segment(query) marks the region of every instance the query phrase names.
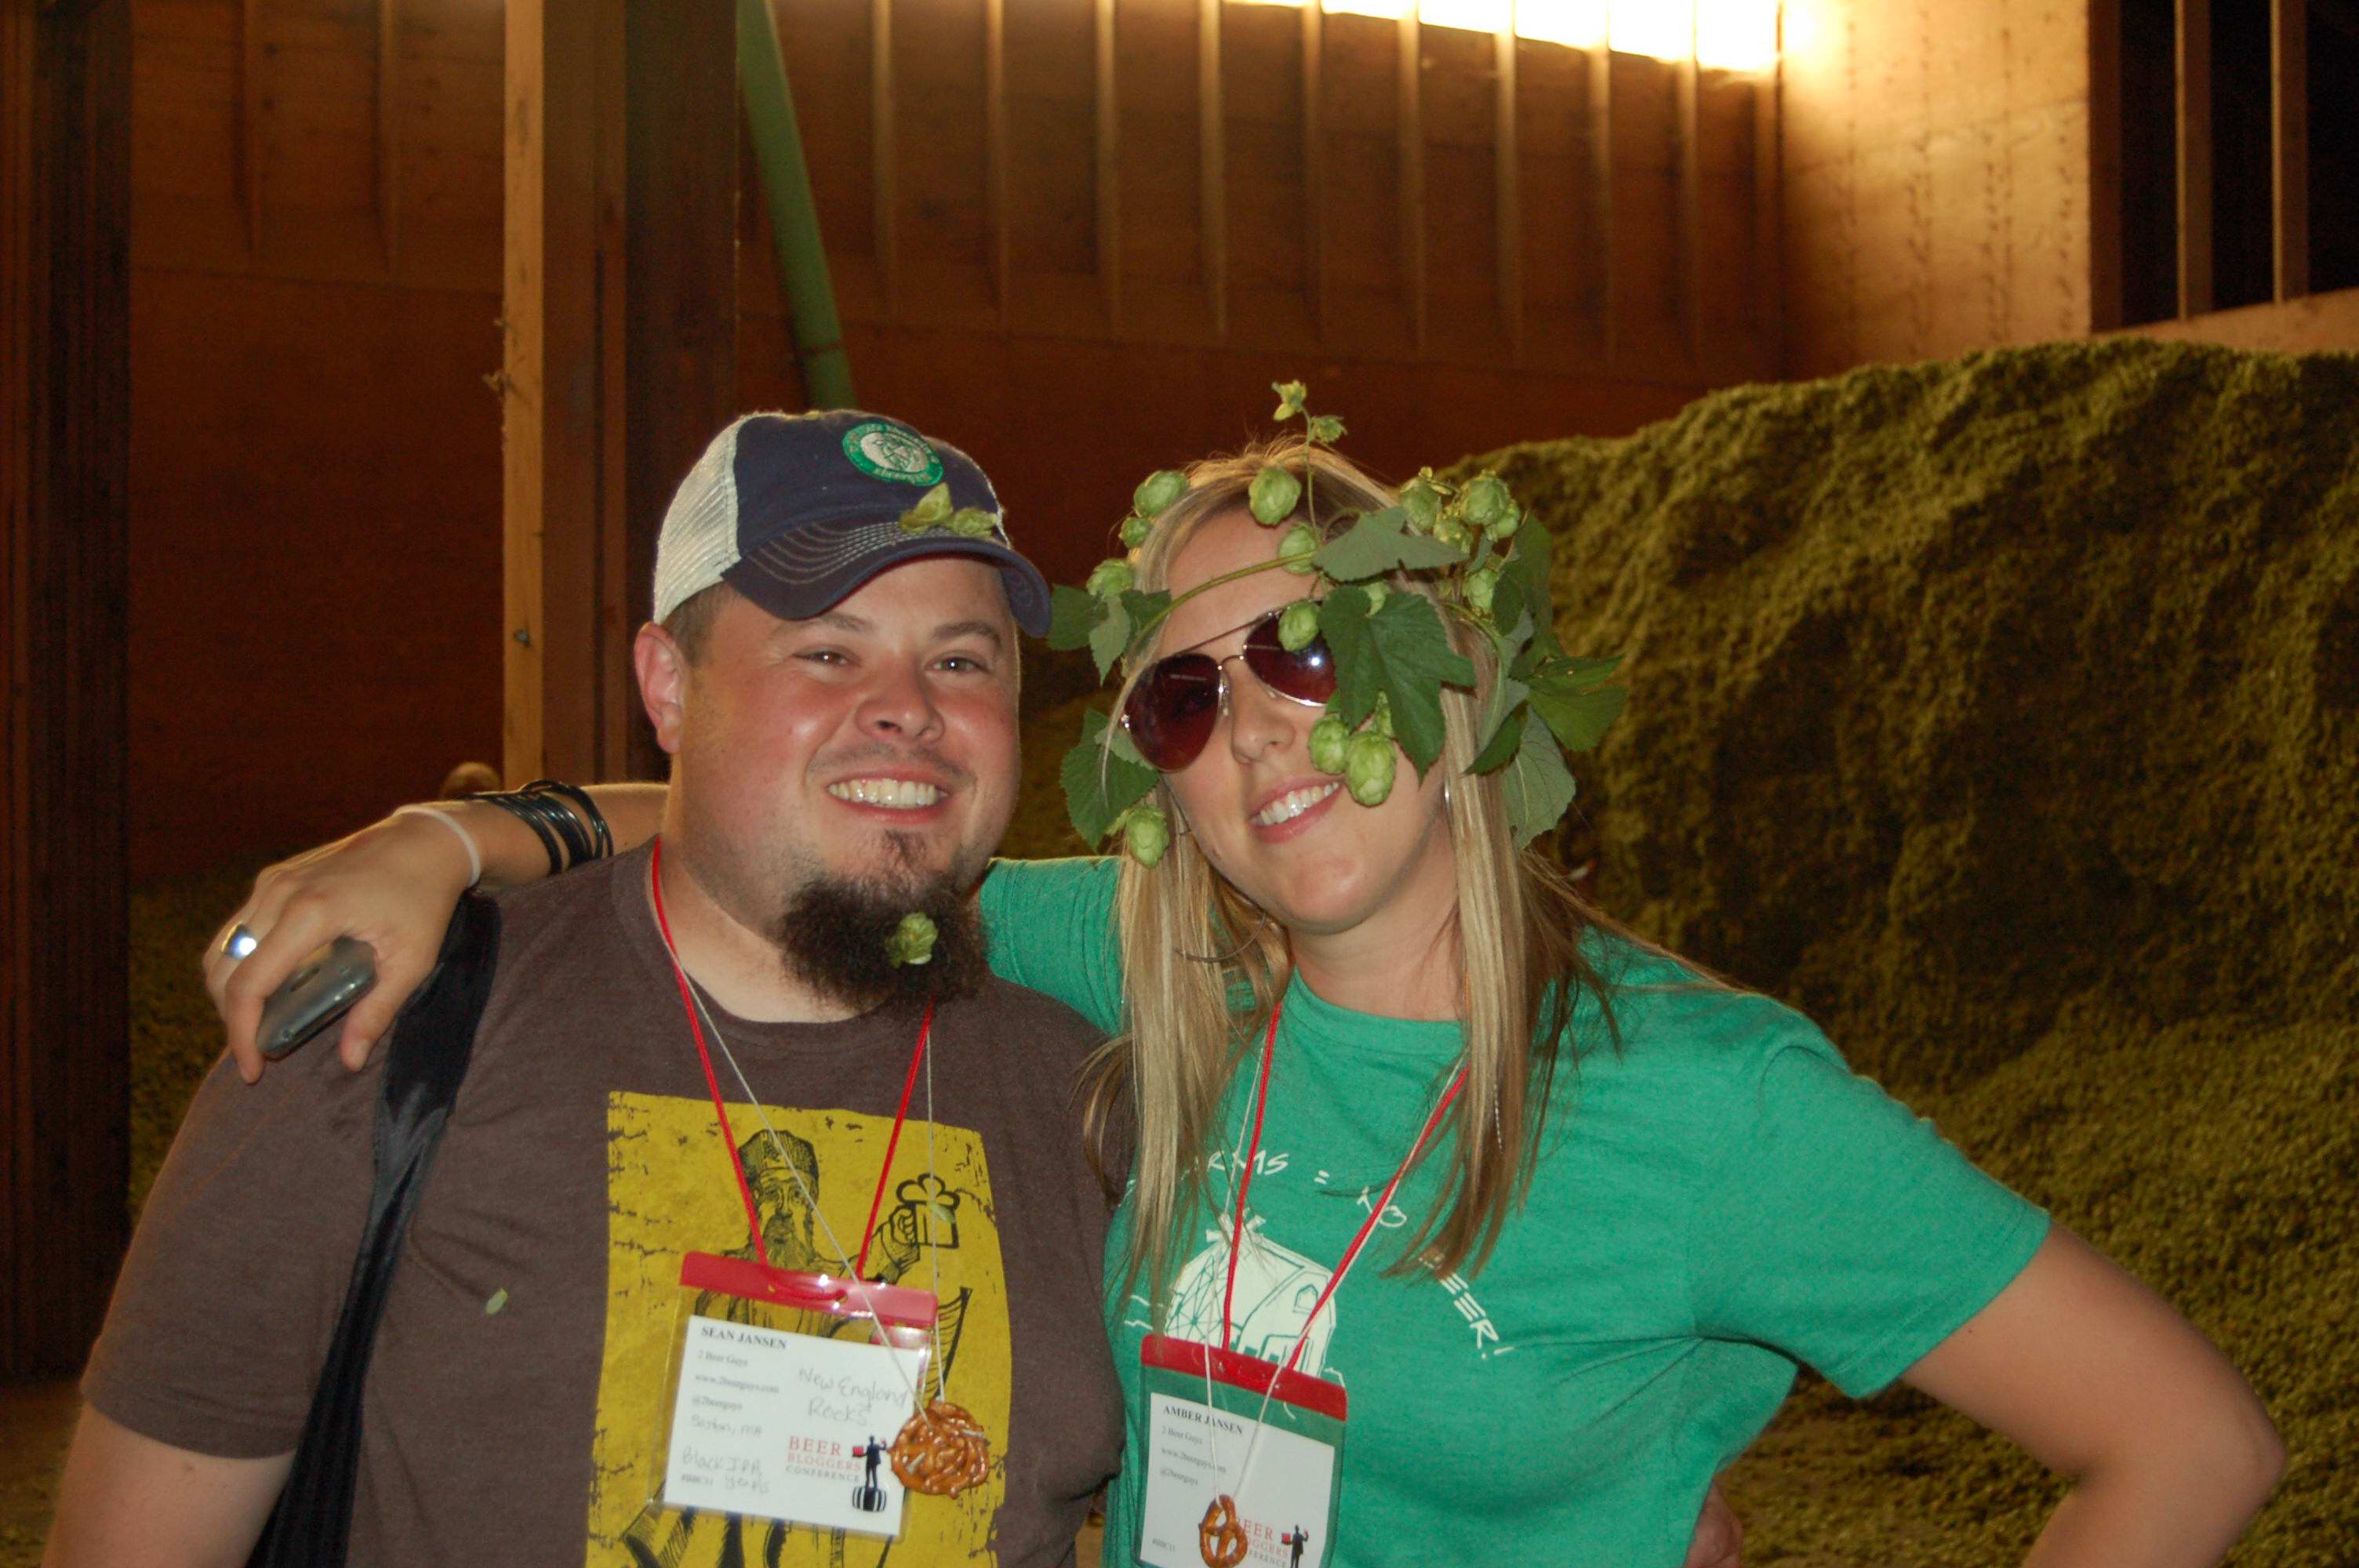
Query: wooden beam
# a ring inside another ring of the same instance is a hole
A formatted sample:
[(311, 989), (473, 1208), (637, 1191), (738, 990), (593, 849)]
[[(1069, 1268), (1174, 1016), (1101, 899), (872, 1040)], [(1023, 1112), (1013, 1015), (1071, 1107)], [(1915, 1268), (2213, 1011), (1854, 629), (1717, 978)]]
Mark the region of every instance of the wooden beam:
[(1414, 4), (1404, 11), (1397, 23), (1397, 123), (1400, 267), (1413, 351), (1422, 354), (1427, 341), (1428, 310), (1425, 170), (1421, 79), (1421, 24)]
[(1783, 331), (1782, 243), (1782, 125), (1781, 121), (1782, 66), (1754, 81), (1753, 203), (1753, 286), (1752, 314), (1763, 340), (1782, 355)]
[(381, 243), (388, 276), (397, 269), (397, 195), (398, 153), (397, 96), (399, 30), (398, 0), (379, 0), (376, 70), (377, 157), (375, 199)]
[(1006, 59), (1006, 0), (984, 0), (985, 43), (984, 57), (984, 166), (986, 221), (990, 269), (1000, 326), (1005, 330), (1013, 325), (1012, 222), (1009, 190), (1009, 142)]
[[(1228, 333), (1225, 127), (1222, 17), (1224, 0), (1199, 0), (1197, 60), (1200, 196), (1201, 267), (1213, 338), (1224, 339)], [(1315, 12), (1316, 5), (1305, 5), (1306, 13)]]
[(2213, 151), (2212, 101), (2211, 0), (2175, 0), (2177, 23), (2176, 76), (2177, 83), (2178, 311), (2182, 318), (2209, 313), (2214, 302)]
[(262, 216), (262, 92), (263, 51), (259, 12), (261, 0), (241, 0), (241, 52), (237, 119), (239, 192), (245, 220), (249, 258), (259, 259)]
[(1690, 10), (1689, 52), (1673, 65), (1674, 111), (1672, 133), (1674, 144), (1675, 223), (1674, 309), (1690, 365), (1700, 365), (1702, 345), (1701, 316), (1703, 289), (1700, 103), (1700, 67), (1695, 51), (1695, 29)]
[(1121, 317), (1121, 237), (1119, 191), (1119, 109), (1117, 89), (1115, 40), (1116, 0), (1094, 0), (1093, 124), (1094, 128), (1095, 259), (1107, 332), (1119, 335)]
[(893, 52), (892, 0), (871, 0), (871, 50), (872, 208), (873, 243), (884, 314), (890, 316), (896, 297), (897, 205), (897, 131)]
[(2274, 297), (2281, 303), (2310, 293), (2310, 206), (2311, 199), (2308, 132), (2310, 96), (2307, 42), (2308, 0), (2271, 0), (2271, 99), (2273, 135)]
[(1331, 317), (1330, 262), (1324, 211), (1326, 175), (1324, 121), (1324, 42), (1323, 14), (1319, 5), (1305, 3), (1301, 7), (1301, 151), (1304, 204), (1304, 266), (1307, 300), (1313, 338), (1323, 340)]
[(2123, 38), (2121, 0), (2091, 0), (2088, 21), (2090, 45), (2088, 211), (2090, 226), (2090, 327), (2098, 332), (2120, 328), (2127, 314), (2124, 229), (2125, 219), (2123, 178), (2124, 135)]
[(0, 443), (0, 682), (6, 696), (0, 743), (0, 1379), (68, 1375), (82, 1366), (104, 1311), (127, 1232), (129, 1087), (125, 789), (131, 55), (130, 0), (49, 6), (19, 1), (0, 8), (0, 398), (8, 417)]
[(511, 0), (506, 13), (505, 275), (503, 313), (505, 772), (511, 783), (583, 768), (604, 777), (624, 774), (634, 713), (630, 701), (623, 477), (625, 251), (623, 106), (625, 0)]
[(1523, 349), (1522, 222), (1518, 112), (1518, 48), (1510, 8), (1495, 35), (1494, 149), (1496, 289), (1510, 359), (1520, 360)]
[(1611, 49), (1606, 40), (1601, 38), (1588, 53), (1588, 105), (1589, 176), (1592, 197), (1590, 211), (1593, 220), (1589, 238), (1590, 260), (1596, 282), (1594, 312), (1601, 362), (1610, 364), (1615, 356), (1618, 298), (1614, 284), (1614, 176)]

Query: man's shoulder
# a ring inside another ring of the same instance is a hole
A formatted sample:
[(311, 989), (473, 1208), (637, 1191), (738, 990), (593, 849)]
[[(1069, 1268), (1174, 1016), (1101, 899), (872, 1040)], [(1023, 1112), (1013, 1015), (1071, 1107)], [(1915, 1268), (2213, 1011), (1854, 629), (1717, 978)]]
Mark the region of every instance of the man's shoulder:
[(1077, 1061), (1103, 1042), (1105, 1034), (1078, 1011), (1048, 994), (990, 974), (975, 992), (957, 1004), (975, 1023), (1004, 1043), (1070, 1055)]

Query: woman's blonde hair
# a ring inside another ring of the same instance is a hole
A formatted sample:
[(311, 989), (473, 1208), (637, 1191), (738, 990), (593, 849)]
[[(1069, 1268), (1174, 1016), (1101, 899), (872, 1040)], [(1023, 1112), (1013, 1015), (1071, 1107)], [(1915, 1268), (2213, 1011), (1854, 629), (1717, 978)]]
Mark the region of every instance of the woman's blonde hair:
[[(1476, 690), (1444, 689), (1446, 813), (1456, 868), (1455, 935), (1461, 968), (1460, 1017), (1466, 1045), (1467, 1082), (1426, 1155), (1451, 1162), (1443, 1188), (1389, 1272), (1479, 1271), (1509, 1213), (1527, 1194), (1553, 1078), (1579, 997), (1594, 996), (1607, 1034), (1614, 1028), (1605, 984), (1581, 950), (1582, 933), (1598, 919), (1542, 850), (1515, 846), (1499, 777), (1467, 773), (1496, 666), (1487, 637), (1444, 613), (1453, 644), (1475, 664)], [(1119, 1117), (1136, 1130), (1130, 1275), (1147, 1274), (1159, 1322), (1178, 1251), (1201, 1205), (1217, 1104), (1244, 1054), (1257, 1044), (1293, 973), (1287, 935), (1213, 870), (1191, 836), (1181, 832), (1155, 868), (1125, 858), (1117, 893), (1127, 1029), (1099, 1052), (1084, 1079), (1084, 1114), (1093, 1150), (1104, 1151)], [(1245, 509), (1253, 477), (1266, 464), (1284, 465), (1307, 480), (1294, 517), (1329, 534), (1353, 515), (1394, 505), (1395, 492), (1332, 450), (1295, 438), (1194, 464), (1186, 492), (1165, 511), (1133, 561), (1139, 588), (1163, 589), (1177, 553), (1207, 521)], [(1158, 635), (1130, 654), (1115, 712), (1158, 654)], [(1393, 587), (1430, 595), (1430, 587), (1404, 575)], [(1178, 821), (1167, 784), (1158, 783), (1158, 804)]]

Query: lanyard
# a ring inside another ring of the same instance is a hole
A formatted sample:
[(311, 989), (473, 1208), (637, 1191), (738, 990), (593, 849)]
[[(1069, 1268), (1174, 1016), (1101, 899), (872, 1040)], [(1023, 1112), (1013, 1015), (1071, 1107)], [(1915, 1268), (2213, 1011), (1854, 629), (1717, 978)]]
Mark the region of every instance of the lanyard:
[[(1464, 1085), (1468, 1067), (1462, 1062), (1451, 1084), (1428, 1118), (1413, 1146), (1353, 1238), (1304, 1321), (1304, 1329), (1282, 1369), (1291, 1373), (1310, 1339), (1309, 1330), (1353, 1265), (1382, 1215), (1390, 1205), (1399, 1184), (1417, 1160)], [(1242, 1251), (1246, 1198), (1260, 1147), (1269, 1078), (1283, 1002), (1273, 1008), (1256, 1087), (1252, 1138), (1239, 1179), (1231, 1234), (1231, 1249), (1223, 1296), (1223, 1326), (1220, 1348), (1227, 1350), (1234, 1329), (1232, 1310), (1238, 1261)]]
[[(718, 1083), (692, 993), (670, 932), (660, 885), (661, 838), (654, 840), (650, 862), (650, 886), (654, 909), (676, 979), (733, 1171), (745, 1210), (757, 1260), (766, 1268), (769, 1263), (763, 1227)], [(854, 1273), (864, 1280), (869, 1249), (897, 1142), (905, 1124), (911, 1093), (929, 1046), (933, 1006), (930, 997), (926, 1006), (872, 1201)]]

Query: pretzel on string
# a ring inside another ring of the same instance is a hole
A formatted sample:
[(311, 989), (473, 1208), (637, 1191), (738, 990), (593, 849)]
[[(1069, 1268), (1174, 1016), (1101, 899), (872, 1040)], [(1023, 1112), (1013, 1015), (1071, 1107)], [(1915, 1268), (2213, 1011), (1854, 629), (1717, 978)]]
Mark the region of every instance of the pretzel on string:
[(1246, 1540), (1233, 1497), (1223, 1493), (1208, 1507), (1199, 1528), (1200, 1552), (1208, 1568), (1234, 1568), (1243, 1562), (1246, 1553)]
[(988, 1472), (988, 1444), (981, 1425), (968, 1411), (938, 1397), (907, 1422), (888, 1449), (893, 1473), (909, 1491), (951, 1497), (982, 1482)]

